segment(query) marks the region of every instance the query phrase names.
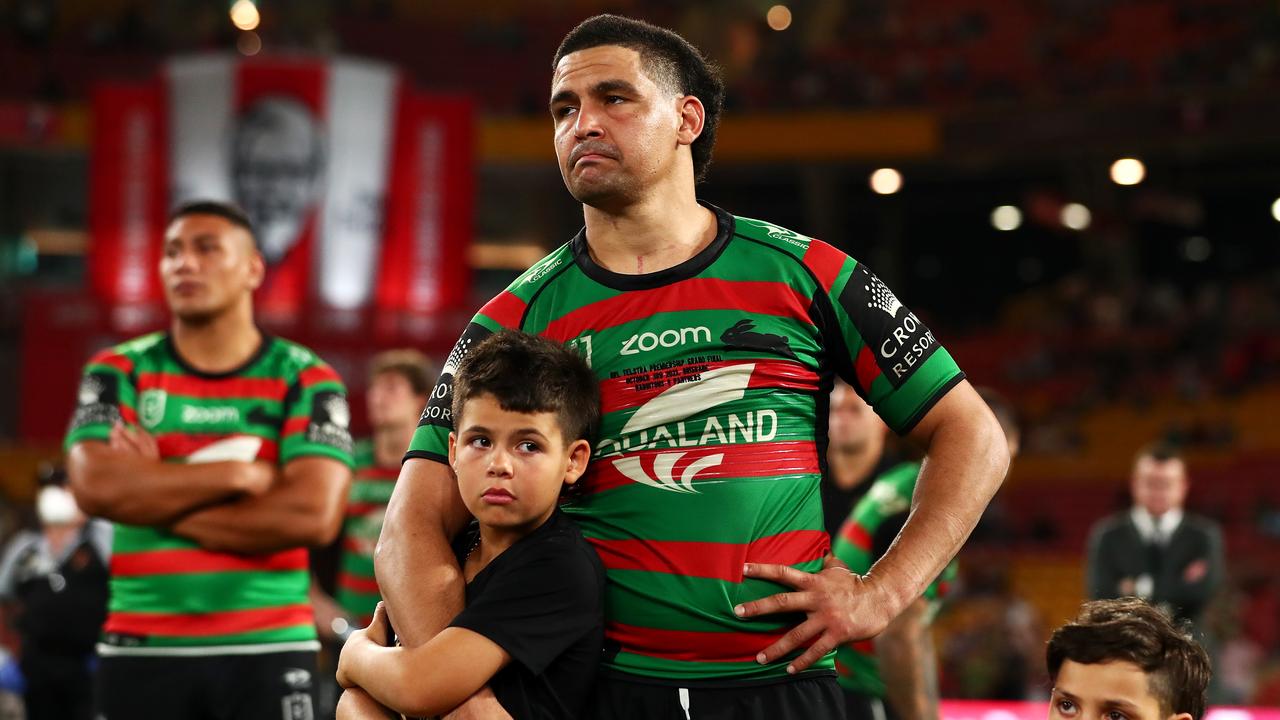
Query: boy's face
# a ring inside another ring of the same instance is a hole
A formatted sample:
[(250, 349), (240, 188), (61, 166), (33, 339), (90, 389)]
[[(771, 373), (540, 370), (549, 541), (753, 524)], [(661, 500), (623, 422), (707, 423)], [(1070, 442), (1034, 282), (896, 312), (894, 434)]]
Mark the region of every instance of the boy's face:
[(577, 440), (566, 446), (556, 415), (552, 412), (523, 413), (504, 410), (492, 394), (482, 394), (465, 402), (454, 433), (449, 438), (450, 463), (456, 473), (463, 502), (480, 523), (487, 526), (514, 529), (534, 529), (549, 517), (556, 504), (563, 485), (575, 483), (585, 469), (591, 451), (587, 440)]
[[(1167, 720), (1162, 713), (1159, 699), (1151, 693), (1150, 676), (1131, 662), (1117, 660), (1092, 664), (1080, 664), (1068, 659), (1062, 664), (1054, 685), (1049, 715), (1049, 720)], [(1168, 720), (1192, 720), (1189, 713), (1178, 713), (1169, 716)]]

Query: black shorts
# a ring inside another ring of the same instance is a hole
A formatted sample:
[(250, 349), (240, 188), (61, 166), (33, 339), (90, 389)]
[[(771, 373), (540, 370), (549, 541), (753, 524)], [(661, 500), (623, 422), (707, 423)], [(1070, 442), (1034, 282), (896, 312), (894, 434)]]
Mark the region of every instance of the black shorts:
[(94, 687), (95, 706), (100, 719), (108, 720), (315, 720), (316, 652), (293, 651), (252, 655), (222, 655), (198, 657), (160, 657), (108, 656), (101, 659)]
[(834, 675), (815, 675), (772, 683), (726, 687), (681, 687), (628, 679), (600, 673), (592, 695), (588, 700), (584, 718), (596, 720), (844, 720), (843, 696)]
[(890, 706), (881, 698), (871, 695), (848, 690), (843, 690), (846, 707), (846, 719), (851, 720), (897, 720), (897, 716), (893, 712)]

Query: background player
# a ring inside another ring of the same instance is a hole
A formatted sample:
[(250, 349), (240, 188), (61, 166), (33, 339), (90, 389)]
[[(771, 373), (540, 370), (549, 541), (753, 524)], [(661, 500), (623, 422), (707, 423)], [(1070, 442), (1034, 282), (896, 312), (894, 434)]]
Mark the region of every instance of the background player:
[[(449, 456), (464, 502), (479, 524), (456, 548), (467, 582), (466, 607), (445, 630), (423, 646), (387, 648), (386, 616), (381, 604), (371, 627), (353, 634), (343, 652), (338, 677), (342, 685), (362, 687), (372, 699), (410, 715), (433, 715), (448, 711), (488, 683), (503, 708), (515, 718), (572, 718), (579, 717), (599, 664), (603, 633), (603, 570), (598, 557), (557, 504), (563, 490), (577, 482), (586, 467), (599, 423), (599, 395), (592, 372), (576, 354), (551, 340), (506, 331), (487, 339), (470, 354), (457, 375), (453, 405), (458, 431), (449, 436)], [(366, 695), (353, 693), (344, 700), (339, 718), (382, 717)]]
[[(600, 553), (609, 573), (607, 630), (611, 645), (592, 709), (598, 716), (683, 717), (719, 712), (739, 717), (836, 717), (842, 704), (830, 654), (839, 643), (875, 635), (941, 571), (968, 534), (1004, 475), (1008, 456), (996, 421), (933, 336), (873, 274), (835, 248), (768, 223), (741, 218), (697, 202), (694, 182), (706, 172), (723, 97), (722, 84), (698, 51), (674, 33), (624, 18), (598, 15), (572, 30), (555, 55), (550, 104), (557, 157), (569, 193), (584, 205), (585, 230), (534, 267), (476, 315), (446, 364), (388, 509), (376, 567), (392, 619), (408, 645), (422, 644), (462, 608), (462, 582), (448, 543), (468, 518), (444, 459), (450, 423), (448, 393), (457, 361), (476, 341), (505, 326), (572, 343), (590, 362), (602, 386), (603, 430), (583, 496), (567, 507)], [(816, 436), (822, 433), (833, 368), (868, 398), (890, 427), (929, 448), (919, 487), (919, 507), (872, 579), (823, 562), (830, 545), (822, 524)], [(772, 595), (783, 582), (803, 586), (803, 592)], [(786, 562), (801, 569), (743, 561)]]
[(249, 222), (236, 207), (203, 201), (177, 209), (166, 229), (160, 272), (172, 320), (170, 331), (138, 338), (97, 354), (87, 365), (67, 440), (71, 486), (85, 512), (115, 521), (109, 613), (99, 651), (103, 657), (97, 680), (97, 713), (106, 718), (205, 718), (214, 700), (224, 717), (277, 719), (284, 708), (301, 718), (313, 713), (316, 636), (308, 594), (309, 577), (306, 546), (328, 543), (339, 529), (350, 477), (351, 441), (344, 388), (337, 375), (307, 348), (261, 333), (254, 324), (252, 294), (263, 278), (263, 266)]
[[(954, 559), (936, 580), (873, 640), (846, 645), (836, 652), (840, 686), (845, 690), (846, 710), (848, 718), (897, 718), (901, 720), (935, 718), (940, 714), (937, 663), (930, 626), (958, 572)], [(904, 461), (876, 479), (856, 505), (833, 542), (833, 554), (856, 573), (867, 573), (886, 552), (911, 514), (913, 495), (921, 467), (918, 461)], [(997, 418), (1006, 437), (1010, 458), (1016, 457), (1020, 444), (1020, 434), (1013, 407), (996, 392), (982, 387), (979, 392)]]
[(1175, 625), (1167, 614), (1137, 598), (1086, 602), (1077, 618), (1054, 631), (1046, 650), (1047, 668), (1053, 687), (1049, 717), (1076, 720), (1121, 717), (1131, 720), (1200, 720), (1205, 714), (1207, 689), (1212, 675), (1208, 654), (1193, 638), (1188, 624)]
[(832, 388), (829, 416), (827, 460), (827, 471), (823, 481), (822, 501), (825, 527), (834, 541), (857, 500), (865, 494), (868, 482), (898, 464), (896, 449), (889, 448), (887, 442), (888, 428), (867, 403), (845, 382), (837, 380)]

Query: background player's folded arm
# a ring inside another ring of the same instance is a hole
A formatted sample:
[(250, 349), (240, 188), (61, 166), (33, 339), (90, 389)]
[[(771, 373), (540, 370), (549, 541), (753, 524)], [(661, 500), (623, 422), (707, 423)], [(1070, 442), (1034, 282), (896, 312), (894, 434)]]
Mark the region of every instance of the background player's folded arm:
[(929, 611), (927, 599), (919, 598), (908, 605), (875, 640), (876, 650), (881, 659), (880, 670), (885, 686), (886, 698), (899, 720), (925, 720), (940, 717), (937, 664), (933, 649), (931, 632), (926, 619)]
[(328, 457), (306, 456), (288, 462), (269, 491), (259, 496), (245, 497), (201, 509), (183, 517), (171, 526), (174, 533), (193, 540), (208, 550), (253, 554), (270, 553), (300, 546), (324, 545), (335, 538), (341, 526), (346, 496), (351, 476), (350, 469), (345, 463)]
[(190, 465), (166, 463), (128, 451), (113, 448), (104, 441), (84, 440), (73, 444), (68, 455), (68, 477), (78, 505), (88, 514), (131, 525), (150, 526), (166, 525), (196, 509), (246, 493), (260, 493), (270, 487), (275, 470), (265, 463), (230, 461)]

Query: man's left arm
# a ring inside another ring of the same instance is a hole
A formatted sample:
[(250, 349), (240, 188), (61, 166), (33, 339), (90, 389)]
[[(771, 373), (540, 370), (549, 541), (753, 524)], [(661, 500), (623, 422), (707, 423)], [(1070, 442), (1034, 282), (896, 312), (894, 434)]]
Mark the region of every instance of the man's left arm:
[(807, 619), (757, 656), (761, 663), (771, 662), (806, 644), (809, 648), (788, 666), (790, 672), (802, 671), (842, 643), (878, 636), (903, 609), (918, 597), (960, 549), (1003, 480), (1010, 462), (1005, 437), (991, 410), (967, 381), (961, 381), (937, 401), (908, 435), (928, 452), (916, 486), (912, 511), (900, 534), (884, 557), (863, 577), (850, 572), (838, 561), (829, 559), (821, 572), (812, 575), (786, 566), (749, 564), (743, 570), (747, 576), (773, 580), (796, 588), (796, 592), (778, 594), (739, 606), (735, 611), (745, 617), (783, 612), (806, 612)]
[(1202, 537), (1201, 554), (1197, 554), (1187, 565), (1180, 569), (1168, 594), (1168, 601), (1192, 615), (1198, 615), (1210, 601), (1221, 583), (1225, 568), (1224, 561), (1223, 541), (1220, 530), (1216, 525), (1196, 525), (1193, 530)]

